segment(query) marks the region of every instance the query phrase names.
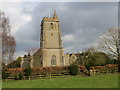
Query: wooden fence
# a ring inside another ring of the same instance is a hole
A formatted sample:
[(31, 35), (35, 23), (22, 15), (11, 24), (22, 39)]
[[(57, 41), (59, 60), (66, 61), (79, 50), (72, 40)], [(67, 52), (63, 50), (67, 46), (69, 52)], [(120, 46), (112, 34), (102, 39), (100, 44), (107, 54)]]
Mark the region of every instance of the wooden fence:
[[(63, 74), (52, 74), (48, 73), (50, 74), (34, 74), (30, 75), (29, 79), (42, 78), (49, 78), (62, 77), (67, 77), (71, 75), (69, 73)], [(8, 80), (15, 79), (17, 77), (11, 76), (7, 78)], [(23, 80), (26, 80), (28, 78), (25, 76), (23, 76)], [(18, 76), (17, 74), (16, 76)]]

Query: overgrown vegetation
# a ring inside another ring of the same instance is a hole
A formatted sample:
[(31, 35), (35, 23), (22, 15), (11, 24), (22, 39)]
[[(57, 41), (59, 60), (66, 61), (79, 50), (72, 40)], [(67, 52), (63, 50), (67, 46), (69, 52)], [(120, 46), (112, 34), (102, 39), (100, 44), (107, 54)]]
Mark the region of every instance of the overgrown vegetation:
[(20, 68), (21, 66), (22, 57), (19, 57), (14, 61), (5, 66), (7, 68)]
[(15, 76), (15, 78), (13, 79), (18, 80), (22, 80), (24, 78), (24, 74), (23, 73), (19, 73), (19, 75)]
[(78, 75), (79, 71), (79, 69), (78, 65), (73, 64), (69, 66), (69, 71), (70, 75)]
[(9, 74), (6, 69), (3, 69), (2, 72), (2, 79), (6, 79), (10, 76), (10, 72)]
[[(25, 74), (24, 74), (28, 80), (29, 78), (30, 80), (30, 76), (32, 72), (32, 69), (29, 67), (24, 70)], [(21, 75), (20, 74), (20, 76), (21, 76)]]
[(87, 69), (86, 68), (84, 65), (77, 65), (73, 64), (68, 67), (45, 67), (31, 68), (33, 69), (29, 68), (24, 69), (20, 68), (6, 69), (4, 73), (3, 71), (3, 79), (7, 79), (9, 77), (14, 78), (16, 80), (20, 80), (25, 79), (23, 80), (30, 79), (28, 80), (33, 79), (34, 79), (38, 77), (44, 77), (59, 76), (73, 75), (88, 76), (96, 75), (113, 74), (117, 74), (118, 70), (118, 64), (113, 64), (101, 66), (93, 66), (89, 67), (89, 70)]

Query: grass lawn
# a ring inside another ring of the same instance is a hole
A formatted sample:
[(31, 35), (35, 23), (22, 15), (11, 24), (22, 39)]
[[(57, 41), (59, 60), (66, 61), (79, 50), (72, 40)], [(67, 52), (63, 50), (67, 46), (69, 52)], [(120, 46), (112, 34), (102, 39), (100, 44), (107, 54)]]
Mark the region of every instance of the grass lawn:
[(87, 77), (73, 76), (68, 76), (67, 78), (67, 76), (63, 78), (63, 77), (52, 78), (50, 79), (51, 78), (43, 79), (27, 80), (17, 81), (13, 80), (3, 81), (2, 86), (3, 84), (3, 88), (118, 88), (118, 75), (104, 75), (102, 76)]

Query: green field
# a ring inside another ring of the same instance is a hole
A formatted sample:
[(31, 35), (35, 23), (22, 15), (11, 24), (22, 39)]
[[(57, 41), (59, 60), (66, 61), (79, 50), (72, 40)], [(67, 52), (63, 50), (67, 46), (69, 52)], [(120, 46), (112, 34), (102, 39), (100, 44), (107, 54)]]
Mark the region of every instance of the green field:
[(103, 75), (105, 76), (100, 76), (88, 77), (72, 76), (61, 77), (41, 79), (29, 80), (16, 81), (14, 80), (3, 81), (3, 88), (118, 88), (118, 75)]

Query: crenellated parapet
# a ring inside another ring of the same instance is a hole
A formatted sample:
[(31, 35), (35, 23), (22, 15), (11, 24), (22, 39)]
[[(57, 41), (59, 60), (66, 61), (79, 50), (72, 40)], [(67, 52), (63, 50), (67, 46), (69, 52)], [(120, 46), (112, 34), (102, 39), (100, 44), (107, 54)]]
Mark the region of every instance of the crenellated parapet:
[(59, 22), (59, 19), (58, 18), (48, 17), (44, 17), (42, 21), (43, 22)]

